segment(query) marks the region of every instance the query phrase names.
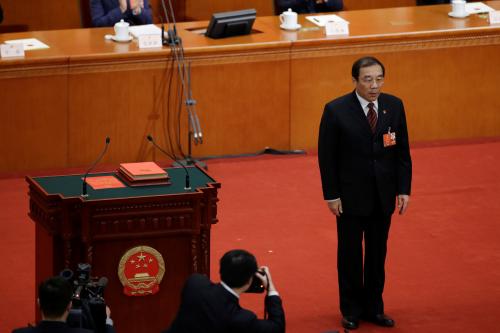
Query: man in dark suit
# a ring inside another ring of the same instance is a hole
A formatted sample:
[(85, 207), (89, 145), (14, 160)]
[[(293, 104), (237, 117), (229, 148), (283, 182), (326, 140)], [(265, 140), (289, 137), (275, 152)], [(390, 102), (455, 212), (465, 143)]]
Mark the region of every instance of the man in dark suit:
[[(258, 266), (255, 257), (245, 250), (232, 250), (223, 255), (220, 261), (220, 283), (212, 283), (205, 275), (195, 274), (187, 279), (181, 295), (181, 304), (177, 314), (169, 329), (163, 333), (285, 333), (285, 318), (281, 300), (274, 285), (268, 267), (262, 267), (257, 271)], [(255, 278), (259, 278), (269, 293), (265, 296), (265, 306), (268, 316), (267, 320), (261, 320), (252, 312), (242, 308), (239, 304), (239, 298), (241, 294), (248, 290)]]
[(293, 11), (299, 13), (311, 13), (326, 12), (341, 11), (343, 8), (343, 0), (275, 0), (275, 13), (280, 14), (284, 11), (288, 10), (289, 8)]
[[(93, 333), (94, 331), (81, 328), (71, 328), (66, 323), (72, 304), (72, 300), (73, 292), (71, 284), (63, 278), (57, 276), (48, 279), (42, 282), (39, 287), (39, 293), (38, 304), (40, 308), (42, 320), (37, 326), (18, 329), (13, 330), (12, 333)], [(114, 333), (113, 323), (110, 317), (110, 311), (107, 307), (106, 333)]]
[(152, 23), (152, 12), (148, 0), (90, 0), (90, 8), (92, 23), (93, 26), (97, 27), (108, 26), (112, 26), (122, 19), (132, 25), (140, 25)]
[[(342, 325), (348, 329), (358, 328), (360, 318), (388, 327), (394, 326), (394, 320), (384, 313), (383, 293), (385, 278), (386, 245), (391, 221), (391, 216), (395, 209), (396, 203), (400, 214), (405, 212), (408, 205), (411, 188), (412, 166), (409, 148), (407, 127), (403, 103), (399, 98), (388, 94), (381, 93), (385, 75), (385, 68), (380, 61), (372, 57), (364, 57), (356, 61), (352, 67), (352, 79), (355, 86), (355, 90), (326, 104), (320, 125), (318, 155), (324, 197), (332, 213), (336, 215), (337, 223), (338, 247), (337, 264)], [(363, 237), (365, 251), (363, 268)]]

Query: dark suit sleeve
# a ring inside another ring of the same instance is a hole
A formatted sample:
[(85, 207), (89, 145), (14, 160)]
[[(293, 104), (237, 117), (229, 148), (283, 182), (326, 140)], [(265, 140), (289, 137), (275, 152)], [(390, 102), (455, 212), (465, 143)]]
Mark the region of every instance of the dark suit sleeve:
[(151, 24), (152, 22), (152, 11), (150, 7), (149, 2), (148, 0), (144, 0), (144, 8), (140, 14), (136, 16), (132, 16), (135, 25)]
[(399, 125), (399, 141), (397, 145), (398, 149), (397, 173), (398, 187), (398, 194), (404, 194), (411, 195), (412, 168), (412, 164), (410, 152), (407, 126), (405, 113), (403, 104), (401, 104), (401, 115)]
[(107, 323), (106, 328), (106, 333), (116, 333), (114, 326), (108, 325)]
[(293, 9), (291, 10), (297, 12), (302, 12), (304, 7), (305, 9), (307, 5), (307, 0), (275, 0), (275, 12), (276, 14), (280, 14), (284, 11), (288, 10), (288, 8), (289, 8)]
[(123, 14), (122, 14), (119, 6), (107, 12), (102, 1), (106, 0), (90, 0), (90, 9), (92, 22), (93, 26), (97, 27), (101, 27), (112, 26), (116, 23), (120, 21), (120, 19), (124, 18)]
[(320, 125), (318, 144), (318, 157), (323, 190), (324, 200), (330, 200), (340, 198), (339, 187), (338, 164), (338, 159), (335, 158), (339, 151), (339, 136), (338, 121), (332, 106), (326, 104)]
[(98, 27), (112, 26), (118, 22), (122, 19), (133, 24), (138, 25), (147, 24), (152, 23), (152, 11), (149, 5), (149, 0), (144, 0), (144, 8), (140, 15), (133, 15), (131, 10), (127, 9), (123, 14), (121, 11), (119, 5), (111, 9), (109, 9), (110, 4), (106, 5), (104, 4), (109, 0), (90, 0), (90, 9), (92, 21), (93, 26)]
[(343, 0), (330, 0), (324, 4), (327, 11), (341, 11), (343, 8)]
[(265, 300), (266, 306), (268, 313), (268, 319), (264, 320), (262, 319), (258, 319), (254, 313), (250, 311), (242, 309), (232, 320), (230, 327), (232, 331), (242, 333), (285, 333), (285, 317), (280, 296), (267, 296)]
[(246, 333), (285, 333), (285, 316), (280, 296), (267, 296), (265, 300), (268, 314), (268, 319), (258, 319), (254, 313), (247, 310), (242, 310), (233, 320), (232, 328), (235, 332)]

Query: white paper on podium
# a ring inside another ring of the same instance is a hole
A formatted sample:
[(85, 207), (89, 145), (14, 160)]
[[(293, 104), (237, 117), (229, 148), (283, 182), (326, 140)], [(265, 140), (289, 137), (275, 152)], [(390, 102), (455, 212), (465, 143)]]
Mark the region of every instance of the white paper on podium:
[(482, 2), (472, 2), (470, 3), (466, 3), (465, 5), (465, 9), (466, 13), (470, 14), (485, 13), (490, 12), (495, 10)]
[(130, 34), (131, 33), (133, 37), (138, 38), (139, 36), (146, 35), (154, 35), (156, 34), (161, 36), (161, 28), (160, 28), (153, 24), (149, 24), (145, 25), (131, 26), (129, 29)]
[(334, 14), (329, 14), (331, 15), (327, 15), (307, 16), (306, 19), (307, 19), (313, 23), (321, 27), (325, 26), (327, 22), (344, 22), (348, 24), (350, 23), (346, 20)]
[(3, 43), (8, 44), (16, 44), (18, 43), (23, 44), (24, 50), (25, 51), (41, 49), (47, 49), (50, 47), (47, 45), (35, 38), (27, 38), (29, 39), (24, 39), (8, 40)]

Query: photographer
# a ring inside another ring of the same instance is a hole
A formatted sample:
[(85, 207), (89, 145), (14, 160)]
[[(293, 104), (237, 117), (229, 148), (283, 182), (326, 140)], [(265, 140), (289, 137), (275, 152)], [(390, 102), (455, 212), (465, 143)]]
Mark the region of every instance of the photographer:
[[(39, 297), (37, 301), (41, 311), (42, 320), (37, 326), (18, 329), (13, 330), (12, 333), (92, 333), (93, 331), (81, 328), (72, 328), (68, 326), (66, 322), (72, 305), (73, 290), (71, 284), (64, 278), (58, 276), (47, 279), (40, 284), (38, 293)], [(110, 317), (110, 311), (107, 307), (106, 312), (108, 317), (106, 323), (107, 333), (114, 333)]]
[[(223, 255), (220, 261), (220, 273), (221, 283), (216, 284), (211, 282), (205, 275), (195, 274), (187, 279), (181, 295), (181, 303), (178, 313), (171, 326), (163, 333), (193, 332), (200, 333), (252, 332), (281, 333), (285, 332), (285, 318), (281, 300), (274, 285), (268, 267), (262, 267), (258, 270), (257, 262), (254, 256), (245, 250), (232, 250)], [(268, 319), (261, 320), (251, 311), (241, 308), (239, 301), (240, 295), (259, 284), (263, 285), (267, 292), (265, 299), (265, 306)]]

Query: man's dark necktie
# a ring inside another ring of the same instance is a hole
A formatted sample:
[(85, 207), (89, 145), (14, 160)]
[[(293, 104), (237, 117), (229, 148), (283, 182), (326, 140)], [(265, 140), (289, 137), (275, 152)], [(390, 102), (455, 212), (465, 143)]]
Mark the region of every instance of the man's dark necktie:
[(375, 133), (377, 121), (377, 114), (374, 108), (374, 104), (370, 102), (368, 105), (369, 110), (367, 114), (367, 117), (372, 133)]

